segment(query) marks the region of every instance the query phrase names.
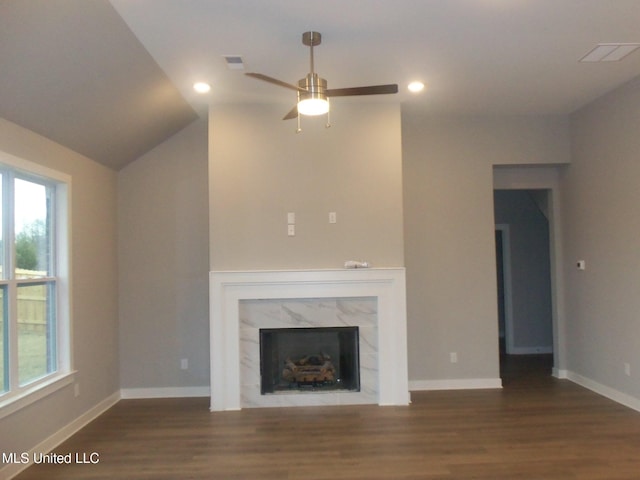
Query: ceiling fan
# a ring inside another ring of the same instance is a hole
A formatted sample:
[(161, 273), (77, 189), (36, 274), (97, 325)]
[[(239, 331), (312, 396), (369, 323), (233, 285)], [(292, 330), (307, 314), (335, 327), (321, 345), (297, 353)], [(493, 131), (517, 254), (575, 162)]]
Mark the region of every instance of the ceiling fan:
[(302, 79), (298, 81), (298, 85), (291, 84), (263, 74), (250, 72), (245, 75), (296, 91), (298, 99), (296, 106), (284, 116), (283, 120), (292, 119), (304, 115), (320, 115), (329, 112), (329, 103), (328, 98), (333, 97), (366, 95), (387, 94), (394, 94), (398, 92), (398, 85), (394, 84), (328, 89), (326, 80), (314, 72), (314, 47), (321, 44), (321, 33), (310, 31), (302, 34), (302, 43), (310, 48), (310, 72)]

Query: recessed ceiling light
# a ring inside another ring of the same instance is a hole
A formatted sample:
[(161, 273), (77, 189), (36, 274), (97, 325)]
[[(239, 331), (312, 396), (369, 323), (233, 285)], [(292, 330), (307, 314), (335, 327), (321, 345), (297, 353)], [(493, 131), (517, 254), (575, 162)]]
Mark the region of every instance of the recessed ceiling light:
[(412, 81), (414, 82), (409, 83), (408, 88), (409, 91), (415, 93), (419, 92), (423, 90), (425, 86), (422, 82), (416, 81)]
[(605, 44), (599, 44), (587, 54), (580, 59), (580, 62), (584, 62), (619, 61), (640, 47), (640, 43), (607, 43)]
[(194, 90), (199, 93), (207, 93), (209, 92), (211, 88), (209, 84), (204, 82), (198, 82), (193, 85)]

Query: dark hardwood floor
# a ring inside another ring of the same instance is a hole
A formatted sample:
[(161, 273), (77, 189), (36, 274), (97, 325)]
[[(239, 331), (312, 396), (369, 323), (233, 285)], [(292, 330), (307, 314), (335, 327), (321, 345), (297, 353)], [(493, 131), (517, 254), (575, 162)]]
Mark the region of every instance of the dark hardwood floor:
[(87, 479), (206, 479), (245, 480), (258, 479), (353, 480), (399, 479), (552, 480), (611, 480), (640, 478), (640, 414), (569, 382), (550, 377), (549, 357), (532, 357), (520, 363), (503, 363), (504, 389), (498, 390), (413, 392), (410, 407), (349, 406), (276, 409), (246, 409), (239, 412), (209, 413), (207, 399), (124, 400), (55, 449), (57, 453), (99, 454), (99, 464), (34, 465), (15, 478), (20, 480)]
[(543, 386), (549, 382), (553, 366), (553, 354), (529, 355), (511, 355), (501, 354), (500, 359), (500, 375), (503, 383), (503, 387), (514, 387), (519, 386), (532, 387), (539, 383)]

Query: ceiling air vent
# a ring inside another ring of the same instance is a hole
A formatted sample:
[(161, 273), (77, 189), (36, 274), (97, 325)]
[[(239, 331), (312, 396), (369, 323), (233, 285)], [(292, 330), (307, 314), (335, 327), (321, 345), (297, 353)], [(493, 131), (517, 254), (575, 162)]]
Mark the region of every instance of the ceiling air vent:
[(226, 55), (222, 58), (224, 58), (228, 69), (233, 70), (243, 70), (244, 68), (244, 64), (241, 56), (237, 55)]
[(580, 59), (580, 62), (601, 62), (618, 61), (627, 56), (640, 47), (640, 43), (602, 43), (604, 44), (599, 44), (588, 53)]

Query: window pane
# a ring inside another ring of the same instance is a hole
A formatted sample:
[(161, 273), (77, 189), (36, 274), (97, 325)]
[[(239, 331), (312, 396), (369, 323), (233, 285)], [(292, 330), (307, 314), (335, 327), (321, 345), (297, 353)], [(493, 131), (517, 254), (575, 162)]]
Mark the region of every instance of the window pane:
[(39, 278), (52, 275), (51, 260), (51, 230), (47, 186), (21, 179), (15, 179), (15, 232), (16, 278)]
[(55, 309), (53, 304), (55, 299), (53, 282), (36, 284), (22, 285), (18, 287), (17, 309), (18, 317), (18, 352), (19, 384), (23, 385), (39, 378), (56, 370), (56, 353), (55, 349), (56, 341)]
[(8, 373), (9, 368), (8, 361), (8, 322), (6, 317), (7, 313), (6, 302), (7, 297), (6, 292), (6, 286), (0, 288), (0, 393), (3, 393), (9, 390)]

